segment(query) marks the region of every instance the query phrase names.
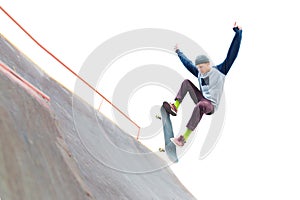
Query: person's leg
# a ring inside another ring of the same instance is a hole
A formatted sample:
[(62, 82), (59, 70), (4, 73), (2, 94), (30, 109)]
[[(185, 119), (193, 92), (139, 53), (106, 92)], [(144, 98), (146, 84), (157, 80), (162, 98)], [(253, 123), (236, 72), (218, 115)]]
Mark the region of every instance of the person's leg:
[[(183, 81), (182, 85), (175, 99), (179, 101), (182, 101), (185, 97), (187, 93), (188, 91), (190, 95), (195, 104), (197, 104), (203, 100), (204, 100), (204, 98), (201, 92), (191, 81), (186, 79), (187, 80)], [(185, 132), (183, 135), (183, 136), (186, 141), (190, 135), (195, 128), (194, 128), (188, 124)], [(195, 109), (193, 113), (196, 112)], [(199, 119), (199, 116), (198, 117)]]
[(175, 145), (179, 146), (183, 146), (184, 144), (187, 140), (190, 135), (195, 129), (199, 123), (204, 113), (205, 114), (212, 113), (214, 108), (210, 101), (209, 101), (205, 99), (197, 103), (194, 109), (191, 117), (186, 127), (188, 127), (187, 128), (186, 132), (182, 135), (178, 136), (180, 137), (172, 138), (171, 140)]
[(188, 91), (190, 95), (195, 104), (196, 104), (201, 100), (204, 98), (201, 92), (190, 80), (187, 79), (183, 81), (179, 90), (175, 98), (175, 102), (177, 100), (181, 103), (185, 97)]
[(163, 105), (167, 112), (172, 115), (175, 116), (177, 115), (177, 111), (182, 101), (188, 92), (189, 92), (190, 95), (195, 104), (197, 104), (203, 97), (201, 91), (189, 80), (187, 79), (183, 81), (179, 90), (178, 93), (175, 98), (175, 102), (173, 103), (164, 102)]
[(214, 107), (213, 106), (211, 102), (207, 100), (203, 100), (199, 102), (198, 102), (194, 108), (192, 115), (187, 125), (187, 128), (193, 131), (194, 131), (197, 126), (199, 123), (203, 115), (203, 114), (207, 114), (213, 112)]

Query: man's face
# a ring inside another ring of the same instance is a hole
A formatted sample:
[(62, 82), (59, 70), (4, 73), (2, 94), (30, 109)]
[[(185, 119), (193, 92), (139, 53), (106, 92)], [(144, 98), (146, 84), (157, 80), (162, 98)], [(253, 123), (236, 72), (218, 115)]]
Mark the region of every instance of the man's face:
[(204, 74), (210, 71), (211, 68), (210, 63), (200, 63), (202, 64), (198, 64), (197, 67), (201, 74)]

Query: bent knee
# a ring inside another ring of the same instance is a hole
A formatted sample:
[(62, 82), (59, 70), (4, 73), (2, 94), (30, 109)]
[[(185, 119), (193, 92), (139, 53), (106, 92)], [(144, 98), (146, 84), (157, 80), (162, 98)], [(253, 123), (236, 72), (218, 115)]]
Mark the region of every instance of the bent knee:
[(201, 101), (197, 103), (196, 106), (197, 107), (201, 110), (200, 111), (204, 112), (205, 113), (211, 113), (213, 111), (213, 107), (211, 103), (206, 101)]
[(181, 83), (186, 84), (190, 84), (192, 82), (188, 79), (186, 79)]
[(202, 108), (207, 106), (208, 104), (208, 103), (204, 101), (201, 101), (197, 103), (196, 106), (197, 107), (198, 107)]

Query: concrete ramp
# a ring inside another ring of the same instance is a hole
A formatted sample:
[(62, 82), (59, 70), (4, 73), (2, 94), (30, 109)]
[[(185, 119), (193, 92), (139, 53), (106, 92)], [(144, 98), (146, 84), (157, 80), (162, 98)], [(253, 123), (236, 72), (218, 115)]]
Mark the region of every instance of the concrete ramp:
[(0, 62), (8, 67), (50, 98), (49, 102), (15, 76), (4, 70), (0, 70), (0, 199), (5, 200), (73, 199), (81, 199), (117, 200), (121, 199), (136, 200), (176, 199), (180, 200), (195, 199), (181, 183), (168, 167), (166, 163), (134, 138), (130, 136), (108, 119), (45, 74), (2, 36), (0, 36)]

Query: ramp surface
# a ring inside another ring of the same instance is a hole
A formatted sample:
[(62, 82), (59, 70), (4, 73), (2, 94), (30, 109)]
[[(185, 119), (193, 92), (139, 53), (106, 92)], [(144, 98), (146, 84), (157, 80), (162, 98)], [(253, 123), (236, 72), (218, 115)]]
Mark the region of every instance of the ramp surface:
[(49, 103), (7, 73), (0, 71), (0, 197), (4, 200), (13, 200), (22, 199), (26, 200), (57, 199), (99, 199), (103, 200), (120, 199), (136, 200), (159, 199), (195, 199), (181, 183), (168, 167), (166, 167), (166, 163), (132, 137), (125, 133), (121, 129), (69, 91), (53, 80), (44, 73), (4, 38), (0, 36), (0, 61), (13, 70), (26, 80), (52, 99)]

